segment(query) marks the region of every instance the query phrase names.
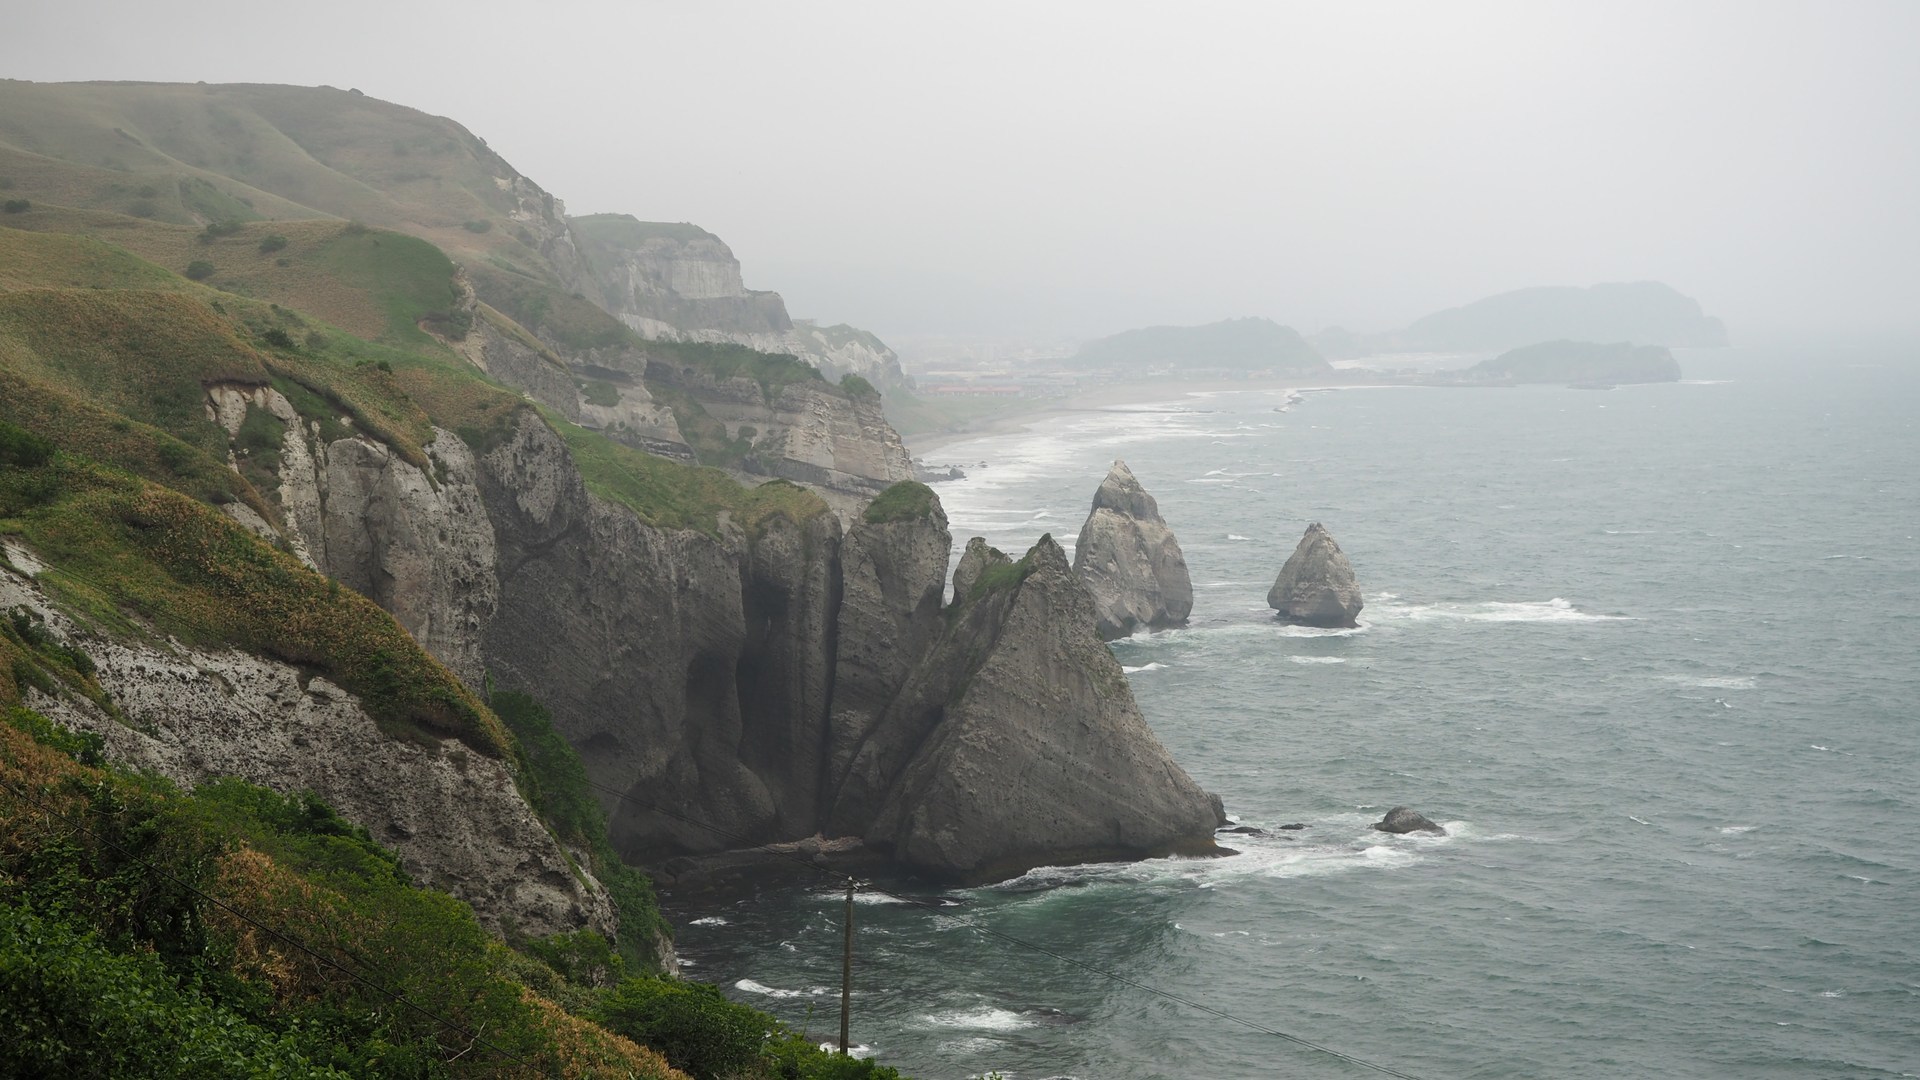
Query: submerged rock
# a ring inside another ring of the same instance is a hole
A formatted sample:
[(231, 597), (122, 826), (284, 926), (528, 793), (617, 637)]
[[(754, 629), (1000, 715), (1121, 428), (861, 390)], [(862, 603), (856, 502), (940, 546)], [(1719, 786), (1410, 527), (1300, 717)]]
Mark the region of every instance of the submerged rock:
[(1383, 819), (1372, 826), (1376, 830), (1397, 834), (1405, 834), (1417, 832), (1441, 835), (1446, 835), (1446, 830), (1421, 814), (1407, 807), (1399, 806), (1389, 810)]
[(1122, 460), (1116, 460), (1096, 493), (1090, 514), (1077, 539), (1073, 568), (1091, 594), (1099, 634), (1104, 641), (1123, 637), (1141, 628), (1159, 628), (1184, 624), (1191, 610), (1193, 597), (1189, 573), (1178, 543), (1157, 510), (1157, 502), (1147, 494)]
[(1319, 522), (1310, 524), (1295, 550), (1285, 563), (1268, 595), (1268, 603), (1288, 621), (1319, 627), (1354, 627), (1363, 603), (1350, 563), (1330, 534)]

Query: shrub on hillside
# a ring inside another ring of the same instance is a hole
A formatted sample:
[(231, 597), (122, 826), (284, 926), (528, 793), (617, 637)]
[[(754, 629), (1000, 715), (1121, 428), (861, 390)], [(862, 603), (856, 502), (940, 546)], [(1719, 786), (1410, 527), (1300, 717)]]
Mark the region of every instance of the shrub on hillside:
[(194, 281), (203, 281), (213, 276), (216, 268), (209, 260), (193, 260), (188, 265), (185, 271), (185, 276)]
[(266, 254), (281, 250), (288, 246), (289, 241), (286, 236), (279, 234), (270, 234), (261, 240), (258, 246), (259, 253)]
[(712, 984), (657, 978), (631, 978), (604, 996), (595, 1018), (614, 1031), (662, 1053), (672, 1065), (702, 1080), (740, 1075), (759, 1059), (771, 1019), (751, 1008), (731, 1002)]
[(6, 201), (1, 207), (7, 213), (12, 214), (23, 213), (31, 209), (31, 201), (24, 199), (12, 199)]
[(39, 466), (50, 460), (55, 448), (52, 442), (10, 422), (0, 420), (0, 464), (30, 468)]
[(463, 223), (463, 227), (470, 232), (478, 234), (485, 233), (491, 230), (492, 226), (492, 222), (487, 220), (479, 219), (467, 221)]
[(236, 234), (243, 228), (242, 223), (236, 220), (225, 220), (207, 224), (199, 235), (201, 242), (206, 243), (219, 238)]

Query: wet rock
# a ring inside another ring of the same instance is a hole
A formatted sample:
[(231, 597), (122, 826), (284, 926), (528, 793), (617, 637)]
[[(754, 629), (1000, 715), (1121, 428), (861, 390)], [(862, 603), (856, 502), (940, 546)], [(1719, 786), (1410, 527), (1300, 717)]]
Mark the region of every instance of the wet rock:
[(1268, 602), (1285, 620), (1306, 625), (1331, 628), (1354, 627), (1363, 603), (1350, 562), (1327, 530), (1319, 522), (1310, 525), (1292, 554), (1285, 563), (1268, 595)]
[(1407, 807), (1400, 806), (1390, 809), (1381, 821), (1371, 827), (1380, 831), (1397, 834), (1420, 833), (1446, 835), (1446, 830), (1421, 814)]
[(1185, 624), (1193, 601), (1189, 572), (1176, 539), (1158, 512), (1156, 501), (1145, 491), (1123, 461), (1116, 460), (1096, 493), (1090, 513), (1077, 539), (1073, 568), (1092, 596), (1098, 632), (1104, 641), (1124, 637), (1141, 628), (1161, 628)]

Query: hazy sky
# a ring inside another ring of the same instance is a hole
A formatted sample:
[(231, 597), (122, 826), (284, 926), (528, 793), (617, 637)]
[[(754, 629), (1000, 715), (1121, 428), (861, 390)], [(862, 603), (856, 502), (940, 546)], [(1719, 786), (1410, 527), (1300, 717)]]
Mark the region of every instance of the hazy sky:
[(1311, 331), (1332, 323), (1377, 330), (1486, 293), (1533, 284), (1659, 279), (1697, 297), (1745, 340), (1777, 330), (1920, 328), (1920, 3), (1385, 4), (439, 3), (28, 2), (7, 14), (0, 73), (16, 78), (256, 81), (348, 86), (460, 120), (578, 213), (609, 210), (698, 223), (719, 233), (743, 260), (749, 286), (782, 290), (795, 313), (870, 326), (884, 333), (1097, 334), (1137, 325), (1263, 314)]

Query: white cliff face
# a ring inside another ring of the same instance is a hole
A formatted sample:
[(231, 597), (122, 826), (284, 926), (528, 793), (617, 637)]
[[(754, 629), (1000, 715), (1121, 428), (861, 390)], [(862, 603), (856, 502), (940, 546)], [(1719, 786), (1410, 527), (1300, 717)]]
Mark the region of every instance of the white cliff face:
[[(28, 705), (67, 727), (99, 734), (114, 761), (157, 772), (185, 785), (231, 775), (289, 794), (309, 789), (399, 855), (413, 880), (451, 893), (471, 904), (483, 922), (497, 930), (510, 921), (519, 931), (542, 936), (589, 927), (610, 936), (616, 921), (610, 899), (584, 867), (570, 862), (518, 792), (506, 766), (452, 740), (399, 740), (383, 734), (353, 693), (290, 666), (236, 650), (189, 649), (176, 642), (119, 641), (88, 634), (83, 639), (26, 574), (0, 568), (0, 610), (22, 605), (40, 614), (54, 637), (80, 645), (96, 664), (96, 677), (126, 718), (122, 724), (83, 697), (29, 692)], [(9, 561), (25, 570), (40, 564), (27, 553), (11, 548)]]
[(691, 226), (643, 223), (627, 218), (597, 216), (573, 221), (588, 251), (610, 312), (648, 340), (737, 344), (763, 352), (792, 354), (836, 378), (854, 373), (881, 387), (906, 385), (906, 378), (893, 351), (871, 333), (843, 325), (822, 327), (809, 320), (791, 320), (779, 294), (746, 289), (738, 260), (720, 238)]
[(390, 612), (417, 641), (470, 687), (480, 687), (484, 674), (480, 641), (498, 599), (497, 560), (492, 531), (476, 483), (472, 450), (454, 433), (438, 428), (426, 448), (433, 475), (409, 463), (380, 442), (359, 435), (327, 442), (272, 388), (220, 384), (208, 389), (208, 413), (232, 434), (239, 432), (249, 408), (265, 409), (286, 425), (279, 466), (280, 498), (287, 542), (304, 562), (370, 598)]

